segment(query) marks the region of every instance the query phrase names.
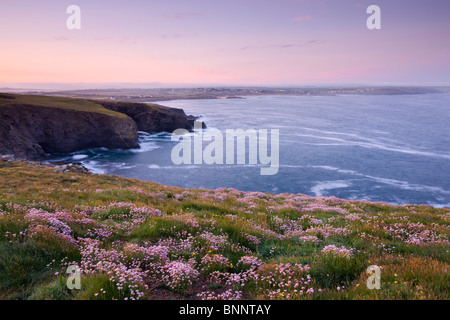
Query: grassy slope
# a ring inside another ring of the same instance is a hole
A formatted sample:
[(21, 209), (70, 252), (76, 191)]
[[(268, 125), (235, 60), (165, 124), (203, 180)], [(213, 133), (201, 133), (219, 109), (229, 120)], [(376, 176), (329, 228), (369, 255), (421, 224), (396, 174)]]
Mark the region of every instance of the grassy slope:
[[(105, 299), (133, 297), (132, 290), (142, 292), (145, 299), (196, 299), (198, 293), (208, 291), (214, 296), (225, 293), (232, 294), (242, 290), (242, 297), (254, 299), (449, 299), (449, 210), (417, 206), (393, 206), (385, 204), (342, 200), (334, 198), (314, 198), (300, 195), (245, 193), (232, 189), (218, 190), (184, 189), (112, 176), (104, 176), (73, 172), (63, 173), (59, 168), (14, 162), (0, 162), (0, 298), (63, 299)], [(85, 272), (82, 278), (82, 289), (71, 291), (65, 288), (67, 261), (81, 262)], [(381, 290), (369, 290), (366, 286), (366, 268), (370, 265), (381, 265)], [(138, 279), (119, 283), (97, 267), (91, 267), (99, 261), (113, 269), (116, 274), (127, 277), (134, 273)], [(177, 261), (187, 268), (186, 279), (175, 279), (169, 270), (179, 270), (169, 261)], [(333, 253), (321, 252), (328, 244), (354, 250), (349, 254), (344, 250)], [(250, 255), (260, 266), (252, 269), (240, 259)], [(217, 270), (229, 281), (214, 281), (210, 276)], [(241, 280), (230, 280), (229, 273), (241, 275)], [(82, 238), (98, 238), (99, 242), (82, 242)], [(309, 265), (311, 270), (305, 270), (293, 264)], [(305, 293), (312, 288), (315, 293)]]
[[(0, 107), (12, 105), (31, 105), (64, 109), (74, 110), (84, 112), (92, 112), (105, 114), (110, 116), (122, 118), (127, 117), (124, 114), (112, 111), (105, 108), (99, 104), (94, 102), (81, 99), (68, 98), (56, 97), (33, 95), (20, 95), (4, 94), (0, 94)], [(13, 97), (16, 99), (11, 99), (8, 97)]]

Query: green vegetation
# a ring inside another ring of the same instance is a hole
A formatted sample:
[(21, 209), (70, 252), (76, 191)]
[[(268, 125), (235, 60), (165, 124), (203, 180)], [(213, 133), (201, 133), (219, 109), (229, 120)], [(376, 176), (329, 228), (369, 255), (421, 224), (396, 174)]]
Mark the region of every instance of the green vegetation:
[(105, 108), (101, 105), (92, 101), (81, 99), (59, 97), (55, 97), (36, 95), (22, 95), (4, 94), (0, 94), (0, 107), (19, 105), (26, 105), (46, 107), (65, 109), (74, 110), (84, 112), (92, 112), (104, 114), (111, 116), (122, 118), (126, 117), (126, 115)]
[[(0, 299), (449, 299), (449, 262), (450, 210), (413, 205), (393, 206), (387, 204), (288, 194), (275, 195), (257, 192), (243, 192), (233, 189), (185, 189), (113, 176), (78, 172), (74, 169), (23, 162), (0, 162)], [(81, 268), (81, 290), (69, 290), (66, 285), (68, 266), (74, 264)], [(372, 265), (381, 266), (381, 290), (369, 290), (365, 284), (369, 276), (365, 270)]]

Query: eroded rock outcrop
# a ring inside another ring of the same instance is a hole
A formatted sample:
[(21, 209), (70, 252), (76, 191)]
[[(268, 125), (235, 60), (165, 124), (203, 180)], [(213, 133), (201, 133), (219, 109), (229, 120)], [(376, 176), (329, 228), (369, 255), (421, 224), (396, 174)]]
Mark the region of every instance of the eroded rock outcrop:
[(96, 101), (107, 109), (125, 114), (132, 118), (136, 123), (138, 130), (151, 133), (158, 132), (170, 132), (180, 128), (191, 131), (194, 126), (194, 121), (199, 118), (191, 115), (187, 116), (182, 109), (171, 108), (155, 104), (132, 103), (122, 102)]
[(68, 153), (84, 149), (102, 147), (113, 149), (122, 149), (139, 148), (137, 130), (151, 132), (172, 131), (179, 128), (192, 129), (195, 117), (186, 116), (183, 110), (145, 104), (113, 102), (38, 96), (31, 96), (0, 94), (0, 155), (5, 154), (13, 155), (18, 158), (35, 160), (46, 158), (48, 154), (61, 153)]

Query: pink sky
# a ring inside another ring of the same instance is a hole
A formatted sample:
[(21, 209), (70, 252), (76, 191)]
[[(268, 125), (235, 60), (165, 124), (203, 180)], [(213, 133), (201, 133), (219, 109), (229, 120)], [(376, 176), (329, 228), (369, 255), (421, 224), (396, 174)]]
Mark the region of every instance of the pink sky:
[[(0, 86), (20, 86), (26, 83), (147, 83), (155, 82), (168, 83), (240, 85), (304, 85), (327, 84), (387, 84), (450, 85), (450, 0), (411, 1), (401, 0), (376, 0), (372, 1), (328, 0), (317, 1), (307, 0), (221, 0), (109, 1), (103, 0), (47, 1), (15, 0), (2, 2), (0, 6)], [(382, 30), (368, 30), (366, 26), (367, 7), (372, 4), (380, 5), (382, 12)], [(67, 30), (66, 25), (66, 7), (76, 3), (81, 9), (81, 30)]]

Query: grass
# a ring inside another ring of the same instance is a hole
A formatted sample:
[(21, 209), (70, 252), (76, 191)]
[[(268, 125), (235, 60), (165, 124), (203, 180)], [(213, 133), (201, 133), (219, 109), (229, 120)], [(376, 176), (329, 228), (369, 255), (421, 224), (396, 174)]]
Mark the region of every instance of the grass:
[(73, 110), (83, 112), (92, 112), (104, 114), (115, 117), (122, 118), (127, 117), (124, 114), (110, 110), (95, 102), (81, 99), (60, 97), (55, 97), (36, 95), (24, 95), (4, 94), (0, 94), (0, 107), (20, 105), (26, 105), (47, 107)]
[[(61, 172), (61, 168), (26, 162), (0, 162), (0, 299), (197, 299), (208, 296), (218, 299), (233, 298), (260, 299), (396, 299), (419, 300), (449, 299), (449, 224), (450, 210), (411, 205), (402, 206), (299, 195), (284, 194), (277, 195), (226, 189), (209, 190), (184, 189), (115, 176), (73, 172)], [(67, 288), (67, 267), (74, 263), (82, 268), (81, 290)], [(365, 284), (369, 276), (365, 270), (372, 265), (381, 266), (381, 290), (369, 290)]]

